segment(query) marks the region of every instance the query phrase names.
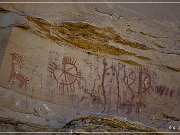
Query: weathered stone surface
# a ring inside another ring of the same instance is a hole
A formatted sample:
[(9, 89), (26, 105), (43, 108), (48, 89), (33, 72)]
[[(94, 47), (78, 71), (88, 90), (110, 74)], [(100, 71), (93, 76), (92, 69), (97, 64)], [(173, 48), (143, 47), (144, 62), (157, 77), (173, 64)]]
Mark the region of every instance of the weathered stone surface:
[[(137, 125), (131, 124), (128, 122), (121, 121), (116, 119), (108, 119), (95, 117), (89, 116), (91, 117), (84, 117), (73, 120), (68, 123), (63, 127), (63, 131), (67, 131), (71, 130), (71, 132), (81, 133), (90, 132), (99, 133), (97, 132), (103, 133), (114, 134), (120, 132), (134, 132), (134, 134), (136, 134), (135, 132), (156, 132), (155, 130), (147, 127), (145, 127), (141, 125)], [(87, 120), (89, 121), (87, 124)]]
[[(151, 127), (164, 131), (179, 131), (180, 109), (180, 86), (179, 81), (180, 77), (179, 48), (180, 39), (179, 18), (170, 19), (154, 18), (150, 19), (146, 13), (139, 15), (136, 9), (130, 9), (124, 5), (105, 4), (105, 7), (94, 4), (77, 4), (39, 5), (32, 4), (28, 5), (6, 4), (2, 4), (0, 10), (0, 17), (2, 18), (0, 22), (0, 36), (1, 49), (0, 60), (1, 64), (0, 69), (0, 85), (1, 111), (0, 116), (12, 118), (19, 121), (28, 122), (60, 129), (68, 122), (78, 117), (91, 115), (101, 117), (110, 118), (123, 118), (123, 120), (130, 120), (136, 123), (140, 122)], [(96, 125), (91, 125), (91, 121), (87, 119), (85, 123), (90, 126), (88, 131), (111, 131), (111, 127), (106, 126), (96, 129)], [(80, 126), (76, 130), (87, 130)], [(49, 6), (48, 12), (43, 10)], [(73, 121), (77, 125), (79, 125), (79, 121)], [(169, 127), (176, 127), (175, 130)], [(54, 11), (49, 11), (52, 7)], [(100, 124), (103, 119), (99, 119)], [(113, 129), (117, 131), (120, 129)]]
[(0, 121), (0, 131), (3, 132), (33, 132), (31, 131), (36, 132), (58, 132), (58, 130), (49, 128), (47, 127), (42, 127), (42, 126), (31, 123), (19, 121), (17, 121), (13, 119), (7, 118), (2, 118), (1, 116)]

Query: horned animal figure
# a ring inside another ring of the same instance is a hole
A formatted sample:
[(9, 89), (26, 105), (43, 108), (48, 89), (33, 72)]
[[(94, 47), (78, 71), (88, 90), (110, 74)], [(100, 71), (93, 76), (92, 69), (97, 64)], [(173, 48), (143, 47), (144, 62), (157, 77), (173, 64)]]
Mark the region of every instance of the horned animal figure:
[(24, 86), (26, 91), (27, 86), (27, 82), (30, 80), (22, 74), (17, 71), (22, 68), (23, 62), (23, 57), (19, 55), (16, 53), (11, 53), (10, 55), (12, 56), (11, 67), (11, 72), (8, 82), (11, 82), (12, 79), (12, 85), (14, 85), (15, 81), (18, 80), (19, 82), (18, 86), (20, 87), (20, 88)]

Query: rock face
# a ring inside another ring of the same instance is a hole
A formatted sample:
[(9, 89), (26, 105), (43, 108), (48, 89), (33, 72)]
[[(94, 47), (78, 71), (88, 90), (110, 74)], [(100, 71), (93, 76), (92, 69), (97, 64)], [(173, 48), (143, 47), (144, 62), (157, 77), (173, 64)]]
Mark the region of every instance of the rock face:
[(43, 127), (39, 125), (26, 122), (17, 121), (13, 119), (9, 118), (0, 118), (0, 131), (3, 132), (33, 132), (31, 131), (38, 132), (58, 132), (58, 130), (49, 128), (47, 127)]
[(89, 116), (91, 117), (84, 117), (76, 119), (73, 120), (68, 123), (63, 127), (62, 131), (66, 132), (70, 130), (73, 132), (79, 133), (86, 132), (94, 132), (96, 133), (101, 132), (105, 132), (109, 134), (112, 133), (112, 134), (116, 132), (153, 132), (154, 130), (150, 128), (146, 127), (144, 127), (141, 125), (137, 125), (131, 124), (126, 121), (127, 122), (120, 121), (116, 119), (108, 119), (95, 117)]
[[(117, 4), (105, 4), (105, 8), (96, 4), (58, 4), (59, 8), (55, 5), (48, 4), (41, 5), (31, 4), (27, 6), (26, 4), (2, 4), (0, 7), (0, 35), (1, 50), (0, 61), (0, 84), (1, 110), (0, 117), (6, 117), (13, 118), (20, 121), (29, 122), (46, 126), (53, 128), (62, 128), (67, 122), (78, 117), (91, 115), (100, 117), (113, 118), (115, 117), (142, 123), (155, 128), (160, 131), (179, 131), (180, 105), (180, 86), (179, 82), (180, 76), (179, 49), (180, 37), (179, 18), (175, 18), (170, 20), (168, 15), (164, 15), (166, 19), (149, 17), (147, 13), (141, 14), (134, 8), (130, 9), (127, 5)], [(151, 11), (154, 9), (148, 9), (153, 13), (158, 10)], [(79, 132), (85, 129), (77, 129)]]

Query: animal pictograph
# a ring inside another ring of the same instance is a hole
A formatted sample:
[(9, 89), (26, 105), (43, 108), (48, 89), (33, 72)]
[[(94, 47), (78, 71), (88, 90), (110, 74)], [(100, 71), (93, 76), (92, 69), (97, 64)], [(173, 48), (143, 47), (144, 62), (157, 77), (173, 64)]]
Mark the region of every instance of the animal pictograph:
[(14, 85), (16, 80), (20, 81), (19, 82), (18, 85), (20, 88), (24, 86), (25, 90), (27, 89), (27, 84), (29, 80), (27, 77), (26, 77), (21, 73), (20, 72), (21, 67), (22, 69), (23, 63), (23, 57), (18, 54), (14, 52), (10, 54), (12, 58), (11, 65), (11, 72), (8, 82), (11, 82), (12, 80), (12, 85)]

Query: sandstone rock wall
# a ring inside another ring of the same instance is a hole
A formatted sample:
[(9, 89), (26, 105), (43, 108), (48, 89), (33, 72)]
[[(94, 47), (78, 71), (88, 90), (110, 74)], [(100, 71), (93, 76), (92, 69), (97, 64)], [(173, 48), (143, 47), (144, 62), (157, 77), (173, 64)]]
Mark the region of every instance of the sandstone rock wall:
[[(174, 25), (166, 25), (155, 21), (139, 20), (127, 18), (128, 14), (132, 18), (132, 12), (128, 12), (125, 17), (119, 18), (100, 12), (101, 8), (96, 8), (89, 14), (86, 12), (91, 10), (93, 6), (84, 5), (85, 7), (74, 13), (66, 16), (66, 21), (60, 16), (61, 23), (52, 19), (48, 19), (38, 14), (36, 16), (24, 14), (7, 5), (3, 5), (1, 11), (3, 20), (1, 25), (6, 28), (11, 25), (5, 34), (5, 28), (1, 28), (1, 31), (4, 35), (1, 40), (2, 51), (1, 56), (2, 61), (0, 71), (1, 111), (0, 115), (4, 117), (11, 117), (23, 121), (27, 121), (44, 125), (55, 128), (59, 128), (72, 119), (82, 116), (94, 115), (104, 117), (120, 117), (126, 120), (137, 121), (156, 128), (165, 130), (173, 125), (178, 129), (178, 122), (180, 117), (179, 110), (180, 94), (179, 87), (180, 72), (179, 57), (179, 41), (178, 34), (179, 28)], [(4, 21), (6, 17), (13, 20), (6, 25), (6, 21)], [(75, 15), (82, 14), (79, 18)], [(6, 50), (5, 46), (7, 42)], [(78, 19), (78, 21), (73, 20)]]

